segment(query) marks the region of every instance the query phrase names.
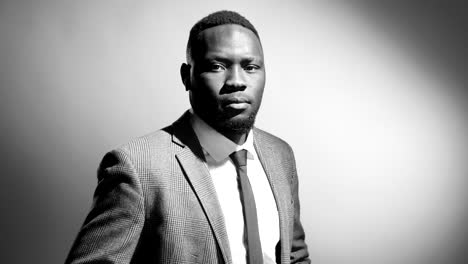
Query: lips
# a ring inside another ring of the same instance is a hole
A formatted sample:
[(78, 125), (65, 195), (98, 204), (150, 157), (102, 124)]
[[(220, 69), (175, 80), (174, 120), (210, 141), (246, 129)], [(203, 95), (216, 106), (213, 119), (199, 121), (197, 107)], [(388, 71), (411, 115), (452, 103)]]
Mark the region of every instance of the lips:
[(223, 101), (223, 105), (236, 104), (245, 103), (250, 104), (250, 102), (247, 98), (241, 97), (231, 97), (224, 100)]
[(223, 106), (223, 107), (237, 110), (241, 110), (245, 109), (250, 105), (250, 101), (246, 98), (242, 97), (232, 97), (225, 99), (222, 104)]

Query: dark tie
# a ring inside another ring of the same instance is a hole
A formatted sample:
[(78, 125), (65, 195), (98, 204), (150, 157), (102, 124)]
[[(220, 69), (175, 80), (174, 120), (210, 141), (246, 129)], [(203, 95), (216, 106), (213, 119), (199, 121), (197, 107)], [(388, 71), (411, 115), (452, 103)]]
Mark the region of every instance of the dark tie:
[(244, 220), (245, 231), (247, 240), (247, 264), (259, 264), (263, 263), (263, 254), (259, 234), (257, 217), (255, 200), (249, 180), (247, 176), (247, 151), (246, 149), (231, 153), (230, 157), (236, 167), (237, 172), (241, 188), (241, 199), (243, 204)]

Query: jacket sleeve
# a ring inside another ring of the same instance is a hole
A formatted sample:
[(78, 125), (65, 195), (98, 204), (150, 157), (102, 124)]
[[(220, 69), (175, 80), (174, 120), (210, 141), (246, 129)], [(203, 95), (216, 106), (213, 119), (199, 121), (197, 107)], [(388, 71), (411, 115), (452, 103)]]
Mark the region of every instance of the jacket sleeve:
[(130, 159), (123, 151), (116, 150), (106, 154), (101, 163), (98, 170), (98, 184), (94, 195), (93, 204), (89, 213), (84, 222), (65, 262), (66, 264), (91, 263), (130, 263), (132, 257), (139, 239), (144, 223), (144, 202), (141, 185), (136, 172)]
[(294, 155), (291, 148), (292, 161), (293, 163), (293, 172), (291, 180), (291, 190), (294, 206), (294, 213), (293, 234), (291, 246), (291, 255), (290, 257), (291, 263), (311, 263), (306, 243), (305, 242), (305, 234), (300, 219), (300, 205), (298, 193), (298, 180), (296, 166), (295, 162)]

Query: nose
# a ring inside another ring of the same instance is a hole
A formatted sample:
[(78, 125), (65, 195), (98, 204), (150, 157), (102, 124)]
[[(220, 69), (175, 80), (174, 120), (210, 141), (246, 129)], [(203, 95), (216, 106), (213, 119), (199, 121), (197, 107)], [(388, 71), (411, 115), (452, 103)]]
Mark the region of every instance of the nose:
[(227, 78), (225, 84), (226, 88), (230, 89), (232, 91), (244, 90), (246, 89), (246, 85), (245, 74), (242, 68), (242, 67), (233, 65), (229, 71), (228, 72)]

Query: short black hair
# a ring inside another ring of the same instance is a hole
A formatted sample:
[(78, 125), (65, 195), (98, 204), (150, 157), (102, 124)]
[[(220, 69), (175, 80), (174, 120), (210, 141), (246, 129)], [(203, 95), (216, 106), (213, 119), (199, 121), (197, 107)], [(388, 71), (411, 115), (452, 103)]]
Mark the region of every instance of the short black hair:
[(252, 31), (257, 37), (260, 40), (258, 33), (254, 26), (244, 17), (238, 13), (233, 11), (221, 10), (210, 14), (200, 20), (191, 28), (186, 50), (186, 57), (188, 64), (192, 58), (194, 48), (201, 32), (209, 28), (221, 25), (230, 24), (234, 24), (242, 26)]

